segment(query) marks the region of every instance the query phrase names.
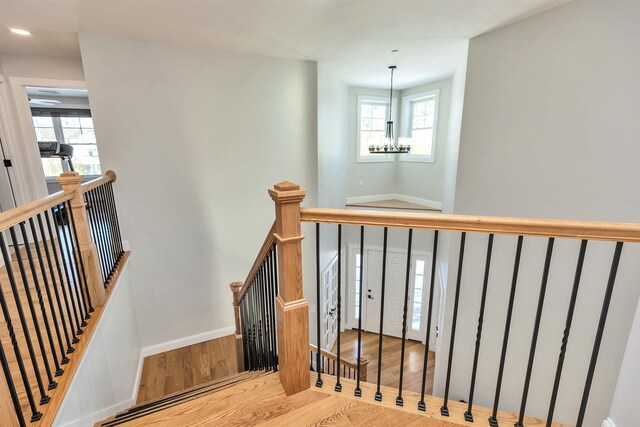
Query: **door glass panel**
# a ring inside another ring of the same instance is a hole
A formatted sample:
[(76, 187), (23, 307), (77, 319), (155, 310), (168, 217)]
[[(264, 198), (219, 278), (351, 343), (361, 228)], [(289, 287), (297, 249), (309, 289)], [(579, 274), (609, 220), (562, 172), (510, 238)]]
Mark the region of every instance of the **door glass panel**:
[(422, 315), (423, 287), (424, 277), (425, 261), (421, 260), (416, 260), (416, 264), (414, 282), (414, 288), (412, 301), (413, 301), (411, 326), (412, 330), (420, 330)]

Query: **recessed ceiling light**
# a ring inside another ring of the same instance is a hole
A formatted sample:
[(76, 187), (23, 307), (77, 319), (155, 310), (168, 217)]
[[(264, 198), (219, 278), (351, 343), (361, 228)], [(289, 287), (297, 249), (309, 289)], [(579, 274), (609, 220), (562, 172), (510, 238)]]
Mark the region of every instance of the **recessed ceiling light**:
[(23, 29), (16, 28), (12, 28), (10, 29), (12, 33), (22, 36), (29, 36), (32, 34), (28, 31)]

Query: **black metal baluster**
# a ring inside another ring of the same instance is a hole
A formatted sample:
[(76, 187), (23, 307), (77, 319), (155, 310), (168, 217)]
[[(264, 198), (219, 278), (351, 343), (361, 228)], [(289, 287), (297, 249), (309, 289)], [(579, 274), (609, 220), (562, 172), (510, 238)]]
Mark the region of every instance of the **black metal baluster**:
[[(25, 315), (22, 306), (21, 299), (11, 264), (11, 259), (8, 253), (3, 234), (0, 231), (0, 247), (8, 276), (19, 318), (29, 355), (33, 368), (41, 398), (40, 405), (50, 402), (50, 397), (46, 393), (37, 361)], [(14, 348), (15, 353), (18, 360), (22, 360), (18, 347), (17, 341), (12, 327), (10, 329), (10, 335), (13, 335), (12, 342), (15, 341)], [(8, 329), (10, 324), (9, 312), (5, 301), (3, 307), (5, 317)], [(11, 230), (13, 242), (17, 242), (14, 237), (15, 233), (12, 226)], [(35, 408), (31, 408), (35, 415), (36, 411)], [(24, 384), (27, 389), (28, 380)], [(16, 255), (19, 256), (16, 251)]]
[(445, 416), (449, 416), (448, 404), (448, 400), (453, 358), (457, 320), (458, 309), (463, 265), (464, 253), (466, 237), (466, 232), (462, 232), (461, 237), (458, 268), (454, 300), (454, 304), (452, 324), (449, 349), (447, 371), (444, 397), (444, 401), (441, 410), (441, 415)]
[(273, 327), (273, 330), (271, 335), (273, 352), (274, 364), (274, 370), (277, 371), (278, 369), (278, 363), (277, 336), (276, 306), (277, 284), (277, 260), (276, 245), (274, 244), (272, 248), (272, 253), (273, 255), (271, 259), (272, 267), (271, 271), (272, 273), (272, 284), (270, 288), (270, 301), (272, 308), (271, 315), (271, 319)]
[(262, 316), (263, 334), (263, 339), (265, 351), (265, 357), (266, 363), (268, 370), (272, 369), (271, 359), (270, 352), (271, 354), (270, 341), (268, 335), (268, 320), (266, 296), (266, 272), (267, 264), (263, 262), (263, 266), (261, 270), (261, 283), (260, 288)]
[(0, 364), (2, 368), (6, 382), (10, 395), (15, 412), (20, 426), (26, 426), (21, 406), (16, 390), (8, 363), (1, 341), (0, 342)]
[(490, 234), (488, 239), (488, 243), (486, 259), (484, 276), (481, 300), (479, 312), (477, 331), (476, 337), (474, 357), (470, 387), (468, 407), (467, 410), (464, 414), (465, 421), (469, 422), (473, 422), (472, 410), (478, 362), (479, 354), (482, 332), (483, 322), (490, 269), (492, 250), (494, 235)]
[[(25, 251), (27, 255), (29, 265), (36, 291), (36, 293), (47, 338), (51, 351), (51, 357), (54, 363), (55, 371), (54, 376), (58, 377), (62, 375), (64, 371), (60, 367), (54, 340), (41, 289), (36, 270), (35, 262), (29, 245), (28, 236), (24, 222), (19, 224), (22, 236), (25, 243)], [(55, 323), (55, 328), (60, 345), (60, 361), (65, 357), (63, 347), (60, 336), (57, 320), (53, 306), (52, 298), (48, 289), (48, 282), (44, 268), (42, 267), (42, 272), (45, 289), (52, 312), (52, 317)], [(29, 220), (37, 256), (42, 266), (42, 258), (35, 228), (31, 217)]]
[(364, 260), (364, 226), (361, 226), (360, 235), (360, 266), (359, 289), (358, 331), (357, 338), (357, 374), (356, 387), (354, 393), (355, 396), (360, 397), (362, 393), (360, 386), (361, 349), (362, 345), (361, 337), (362, 327), (362, 316), (363, 294), (363, 282)]
[[(278, 282), (279, 278), (278, 273), (278, 249), (277, 244), (274, 244), (274, 248), (276, 256), (274, 263), (274, 282), (275, 280), (274, 289), (274, 303), (275, 305), (276, 298), (279, 294), (279, 286)], [(278, 335), (274, 334), (274, 338), (277, 345), (277, 336)], [(276, 320), (276, 329), (277, 327), (277, 321), (275, 315), (274, 316), (274, 320)], [(278, 354), (276, 354), (276, 362), (278, 362)], [(276, 344), (276, 351), (277, 349), (278, 348)]]
[[(52, 246), (54, 258), (64, 298), (66, 309), (70, 320), (70, 324), (72, 332), (72, 345), (79, 342), (77, 335), (82, 334), (80, 318), (77, 308), (74, 304), (74, 297), (71, 288), (68, 267), (64, 257), (64, 250), (62, 245), (61, 234), (58, 224), (58, 220), (55, 213), (55, 208), (51, 208), (51, 214), (53, 217), (53, 225), (56, 231), (59, 253), (56, 249), (55, 242), (52, 242)], [(51, 222), (48, 215), (44, 215), (46, 220), (49, 232), (53, 237)], [(66, 285), (63, 276), (63, 270), (67, 281)], [(62, 261), (63, 267), (60, 266), (60, 261)], [(67, 294), (67, 287), (70, 292)], [(75, 325), (72, 323), (75, 319)]]
[(110, 231), (108, 226), (108, 222), (105, 214), (103, 200), (103, 195), (100, 187), (96, 187), (95, 189), (97, 209), (96, 211), (99, 218), (100, 229), (101, 228), (103, 232), (103, 248), (105, 260), (105, 263), (107, 267), (107, 282), (110, 278), (112, 273), (113, 260), (112, 258), (113, 254), (110, 254)]
[(259, 343), (257, 339), (258, 335), (257, 326), (257, 307), (255, 295), (256, 278), (252, 282), (250, 297), (251, 301), (252, 323), (252, 333), (255, 351), (256, 357), (256, 369), (262, 369), (261, 360), (261, 355)]
[(110, 240), (109, 238), (110, 247), (110, 251), (112, 255), (113, 262), (111, 272), (113, 275), (118, 258), (118, 251), (116, 247), (115, 236), (115, 228), (113, 222), (113, 217), (111, 213), (107, 187), (105, 183), (100, 188), (103, 195), (103, 201), (109, 232)]
[(605, 326), (617, 273), (622, 250), (623, 246), (623, 242), (617, 242), (616, 245), (604, 298), (595, 339), (588, 370), (588, 372), (583, 391), (580, 407), (576, 424), (576, 427), (582, 427), (595, 370)]
[(265, 312), (265, 338), (267, 346), (267, 358), (269, 362), (270, 370), (273, 370), (273, 353), (271, 345), (271, 331), (272, 327), (270, 319), (271, 319), (271, 312), (270, 314), (271, 307), (269, 301), (269, 295), (268, 291), (270, 284), (270, 250), (269, 250), (266, 257), (264, 264), (265, 268), (264, 278), (264, 282), (262, 290), (264, 296)]
[(382, 266), (381, 289), (380, 315), (379, 326), (378, 358), (377, 385), (377, 389), (375, 395), (375, 401), (382, 401), (381, 384), (382, 359), (383, 337), (384, 314), (385, 302), (386, 274), (386, 262), (387, 252), (388, 232), (388, 228), (384, 226), (383, 235), (383, 255)]
[(437, 255), (439, 233), (437, 229), (434, 232), (434, 239), (432, 255), (430, 286), (429, 297), (428, 316), (426, 332), (425, 351), (424, 356), (421, 389), (421, 398), (418, 404), (418, 409), (422, 411), (426, 411), (426, 404), (424, 400), (425, 395), (426, 379), (427, 370), (430, 345), (430, 336), (432, 317), (433, 295), (434, 294), (435, 282)]
[[(47, 237), (42, 219), (41, 214), (37, 215), (38, 224), (41, 236), (48, 268), (51, 280), (51, 284), (54, 291), (55, 298), (62, 325), (62, 329), (64, 334), (67, 347), (66, 350), (60, 349), (64, 358), (60, 361), (63, 365), (69, 362), (69, 359), (63, 355), (73, 352), (68, 330), (68, 324), (62, 307), (60, 295), (56, 281), (54, 270), (48, 243), (47, 242)], [(53, 241), (53, 236), (49, 233), (49, 238)], [(42, 276), (46, 277), (44, 271)], [(56, 326), (58, 325), (57, 321), (55, 318)]]
[(550, 427), (553, 419), (555, 408), (563, 366), (569, 337), (572, 323), (575, 306), (577, 298), (588, 240), (582, 240), (581, 242), (571, 294), (563, 335), (561, 347), (556, 370), (546, 425), (548, 427)]
[(540, 290), (533, 332), (531, 342), (530, 351), (524, 385), (518, 421), (515, 423), (515, 427), (523, 427), (523, 423), (525, 414), (527, 400), (535, 355), (536, 348), (546, 291), (552, 255), (555, 238), (549, 238), (547, 248)]
[(340, 368), (341, 346), (341, 267), (342, 261), (341, 257), (342, 251), (342, 224), (338, 224), (338, 239), (337, 244), (338, 248), (337, 282), (337, 331), (337, 368), (336, 377), (337, 375), (336, 384), (334, 389), (337, 393), (342, 391), (342, 385), (340, 382)]
[(518, 277), (519, 267), (522, 250), (523, 240), (523, 236), (519, 236), (518, 239), (513, 271), (512, 281), (506, 318), (503, 339), (498, 375), (497, 379), (496, 390), (492, 414), (488, 419), (489, 423), (491, 427), (498, 427), (497, 414), (504, 371), (504, 365), (506, 360), (506, 356), (512, 316)]
[(119, 249), (119, 253), (118, 260), (121, 258), (124, 252), (122, 242), (121, 231), (120, 233), (119, 222), (117, 212), (117, 208), (114, 194), (113, 190), (112, 181), (107, 183), (109, 190), (109, 194), (111, 205), (111, 207), (114, 219), (116, 240), (118, 249)]
[(103, 284), (107, 282), (107, 270), (102, 253), (101, 242), (101, 237), (99, 227), (99, 223), (96, 212), (97, 206), (94, 200), (94, 190), (92, 189), (84, 194), (85, 202), (88, 203), (87, 210), (93, 240), (97, 250)]
[[(71, 219), (71, 227), (73, 232), (72, 247), (74, 251), (75, 257), (76, 262), (80, 262), (76, 264), (76, 268), (80, 270), (79, 272), (82, 277), (82, 281), (84, 285), (84, 289), (86, 293), (86, 299), (85, 304), (88, 304), (88, 312), (90, 313), (94, 312), (90, 295), (89, 287), (88, 282), (86, 277), (86, 273), (84, 263), (80, 250), (80, 246), (76, 227), (75, 222), (71, 209), (71, 202), (67, 200), (67, 204), (69, 215), (68, 215)], [(73, 245), (75, 240), (75, 246)]]
[[(63, 207), (66, 212), (67, 207), (63, 204), (59, 210), (62, 227), (61, 233), (64, 237), (65, 250), (62, 255), (66, 254), (67, 258), (63, 258), (64, 266), (68, 269), (69, 279), (69, 286), (72, 292), (75, 290), (75, 297), (74, 299), (78, 309), (80, 317), (83, 321), (79, 325), (83, 328), (87, 326), (86, 320), (90, 318), (86, 308), (85, 302), (82, 297), (81, 288), (77, 267), (77, 260), (75, 260), (75, 251), (71, 248), (70, 239), (71, 241), (69, 229), (71, 225), (69, 217), (73, 215), (64, 215), (62, 209)], [(78, 332), (79, 336), (82, 332)]]
[(259, 287), (260, 281), (259, 270), (256, 276), (256, 281), (253, 288), (254, 299), (256, 314), (256, 321), (255, 325), (256, 329), (256, 339), (259, 350), (258, 349), (259, 359), (259, 365), (261, 370), (265, 369), (266, 365), (264, 357), (264, 350), (261, 327), (262, 329), (262, 320), (260, 310), (260, 298)]
[(247, 371), (249, 366), (248, 359), (247, 341), (246, 332), (246, 325), (244, 315), (245, 308), (244, 305), (244, 299), (239, 300), (240, 321), (241, 323), (242, 340), (243, 358), (243, 362), (244, 370)]
[[(320, 260), (320, 223), (316, 223), (316, 308), (317, 338), (316, 343), (318, 351), (318, 363), (320, 363), (321, 353), (321, 313), (323, 306), (321, 299)], [(315, 385), (317, 387), (323, 387), (323, 381), (321, 377), (321, 371), (319, 368), (317, 375), (317, 379)]]
[[(28, 305), (35, 331), (39, 349), (41, 353), (48, 381), (48, 390), (56, 389), (58, 382), (54, 381), (44, 344), (42, 333), (35, 309), (34, 303), (29, 286), (27, 274), (19, 247), (20, 244), (17, 238), (15, 228), (11, 227), (9, 230), (14, 247), (15, 252), (22, 281), (27, 299)], [(18, 224), (22, 231), (26, 250), (30, 257), (27, 237), (24, 231), (23, 223)], [(41, 301), (41, 296), (39, 292), (39, 286), (35, 286), (37, 291)], [(45, 326), (48, 327), (46, 318), (45, 321)], [(37, 282), (36, 276), (33, 281)], [(33, 364), (37, 364), (36, 359)], [(41, 308), (45, 306), (42, 303)]]
[(409, 289), (411, 268), (411, 260), (412, 238), (413, 230), (409, 229), (408, 239), (407, 258), (405, 289), (403, 315), (402, 338), (400, 368), (398, 392), (398, 396), (396, 398), (396, 406), (403, 406), (402, 388), (403, 384), (404, 373), (406, 337)]
[(100, 243), (100, 249), (101, 256), (103, 260), (104, 265), (104, 269), (105, 283), (107, 283), (110, 277), (110, 262), (108, 254), (108, 243), (107, 245), (108, 236), (107, 232), (106, 225), (102, 211), (102, 207), (100, 201), (100, 195), (97, 188), (93, 190), (93, 196), (95, 207), (95, 214), (97, 218), (96, 225), (101, 234)]
[[(15, 333), (11, 316), (1, 283), (0, 284), (0, 306), (2, 309), (3, 315), (18, 367), (32, 414), (31, 422), (35, 422), (43, 416), (37, 409), (26, 370), (24, 364), (24, 362)], [(15, 297), (17, 290), (11, 267), (7, 262), (8, 257), (6, 254), (5, 241), (0, 231), (0, 242), (3, 258), (7, 267), (7, 272), (10, 284)], [(16, 305), (21, 323), (23, 322), (24, 316), (21, 305), (18, 301)], [(10, 369), (3, 366), (8, 382), (10, 379)], [(32, 345), (29, 337), (26, 341), (29, 347)], [(22, 416), (22, 409), (16, 411)]]

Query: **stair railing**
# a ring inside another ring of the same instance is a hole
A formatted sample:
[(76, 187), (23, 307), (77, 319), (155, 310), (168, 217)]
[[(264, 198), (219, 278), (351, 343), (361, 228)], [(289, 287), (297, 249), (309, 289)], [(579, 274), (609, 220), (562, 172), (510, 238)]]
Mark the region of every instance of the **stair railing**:
[[(338, 358), (336, 354), (326, 350), (322, 350), (318, 351), (317, 347), (313, 344), (309, 344), (310, 362), (312, 372), (321, 372), (328, 375), (337, 376), (339, 370), (341, 373), (341, 377), (355, 380), (358, 375), (358, 363), (354, 361), (343, 358)], [(363, 357), (360, 364), (360, 375), (361, 381), (366, 382), (369, 361)], [(320, 357), (318, 364), (318, 353)]]
[[(100, 272), (98, 251), (93, 241), (83, 195), (85, 189), (106, 185), (109, 189), (116, 176), (110, 171), (102, 178), (81, 187), (82, 177), (74, 172), (65, 172), (57, 179), (64, 190), (47, 197), (0, 213), (0, 309), (2, 316), (0, 323), (0, 410), (0, 425), (12, 427), (38, 422), (45, 425), (50, 425), (78, 366), (90, 335), (107, 299), (107, 291)], [(115, 214), (115, 205), (110, 192), (108, 206)], [(117, 217), (110, 221), (116, 227)], [(111, 270), (116, 271), (118, 266), (113, 265)]]
[[(341, 244), (343, 226), (357, 226), (359, 230), (359, 248), (360, 258), (358, 334), (354, 396), (363, 396), (362, 317), (364, 283), (363, 272), (367, 261), (364, 257), (365, 230), (378, 229), (383, 239), (382, 298), (380, 314), (379, 347), (374, 399), (380, 401), (388, 397), (382, 395), (380, 373), (383, 369), (384, 287), (387, 279), (385, 270), (389, 229), (406, 230), (406, 270), (403, 297), (401, 351), (397, 393), (394, 397), (396, 405), (403, 406), (405, 402), (403, 391), (405, 375), (416, 375), (405, 373), (405, 352), (409, 315), (411, 260), (414, 232), (426, 233), (432, 243), (430, 282), (424, 286), (426, 308), (425, 350), (421, 377), (420, 398), (415, 403), (419, 411), (426, 411), (428, 402), (438, 405), (437, 417), (447, 420), (455, 412), (455, 418), (475, 423), (477, 416), (487, 414), (489, 424), (495, 427), (507, 421), (518, 427), (532, 423), (555, 425), (554, 418), (568, 345), (571, 344), (572, 330), (586, 325), (572, 325), (583, 268), (586, 262), (585, 255), (590, 241), (612, 242), (608, 278), (602, 277), (604, 293), (584, 381), (579, 384), (571, 384), (571, 389), (580, 389), (580, 395), (571, 394), (564, 399), (575, 399), (577, 410), (575, 426), (583, 425), (606, 324), (624, 243), (640, 243), (640, 224), (428, 214), (409, 214), (331, 209), (299, 208), (305, 193), (297, 185), (286, 182), (277, 185), (269, 192), (276, 204), (275, 240), (277, 245), (279, 278), (276, 308), (280, 377), (288, 395), (309, 387), (309, 368), (313, 363), (309, 356), (308, 309), (302, 291), (301, 222), (316, 223), (316, 279), (318, 308), (321, 300), (319, 252), (321, 232), (337, 233), (339, 247), (335, 247), (339, 273), (343, 267)], [(553, 383), (548, 394), (548, 409), (546, 421), (532, 418), (526, 413), (529, 393), (536, 378), (533, 373), (555, 243), (561, 239), (576, 240), (579, 244), (565, 321), (563, 326)], [(546, 238), (546, 248), (534, 316), (519, 409), (516, 413), (502, 412), (500, 402), (520, 267), (523, 256), (523, 243), (531, 237)], [(484, 277), (477, 278), (482, 288), (473, 356), (466, 404), (450, 400), (451, 377), (465, 371), (454, 365), (458, 326), (460, 294), (469, 291), (462, 286), (467, 234), (486, 236), (486, 250), (479, 255), (484, 261)], [(458, 266), (452, 292), (453, 306), (449, 323), (444, 326), (448, 333), (444, 352), (447, 356), (443, 398), (425, 398), (432, 327), (434, 323), (434, 290), (439, 247), (443, 231), (457, 247), (457, 260), (452, 253), (451, 266)], [(495, 235), (513, 236), (515, 247), (511, 272), (508, 303), (501, 330), (482, 331), (488, 291), (491, 287), (490, 273)], [(499, 363), (494, 388), (482, 392), (494, 394), (492, 409), (474, 406), (478, 372), (485, 368), (478, 356), (484, 334), (498, 334), (501, 342)], [(322, 337), (323, 317), (320, 309), (316, 311), (317, 336)], [(313, 354), (317, 359), (315, 366), (319, 366), (327, 349), (318, 348)], [(342, 391), (340, 370), (336, 368), (335, 391)], [(316, 387), (323, 387), (323, 369), (318, 369)], [(341, 321), (341, 293), (339, 289), (337, 311), (339, 325)], [(339, 332), (336, 359), (341, 360)]]

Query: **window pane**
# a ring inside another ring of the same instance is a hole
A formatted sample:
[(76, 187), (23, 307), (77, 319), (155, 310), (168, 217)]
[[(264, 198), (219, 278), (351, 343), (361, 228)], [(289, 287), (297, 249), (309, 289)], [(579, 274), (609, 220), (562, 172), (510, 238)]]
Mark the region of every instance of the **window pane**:
[(376, 146), (384, 144), (385, 131), (365, 131), (360, 133), (360, 155), (362, 156), (377, 155), (375, 154), (370, 154), (368, 147), (371, 145)]
[(425, 261), (421, 260), (417, 260), (416, 263), (416, 274), (423, 275), (424, 275), (424, 273)]
[(413, 116), (424, 115), (426, 111), (426, 102), (422, 101), (418, 102), (414, 102), (413, 105)]
[(430, 114), (425, 116), (425, 127), (428, 128), (432, 128), (434, 124), (434, 115), (432, 114)]
[(412, 330), (419, 330), (420, 328), (420, 324), (421, 316), (419, 315), (417, 316), (413, 316), (412, 319)]
[(428, 114), (434, 114), (435, 112), (435, 99), (431, 99), (425, 103), (425, 113)]
[(420, 130), (416, 130), (412, 131), (411, 146), (411, 154), (431, 155), (433, 146), (433, 129), (424, 129)]
[(80, 144), (83, 142), (81, 130), (79, 128), (77, 129), (72, 129), (64, 128), (63, 131), (64, 138), (66, 143), (69, 144)]
[(371, 117), (372, 115), (373, 106), (370, 104), (363, 104), (365, 103), (361, 104), (361, 117)]
[(80, 126), (80, 119), (77, 117), (60, 117), (60, 119), (62, 127), (70, 127), (79, 128)]
[(384, 119), (374, 119), (373, 122), (373, 130), (382, 131), (384, 131), (386, 123)]
[(85, 144), (96, 144), (95, 130), (91, 129), (83, 129), (82, 132), (82, 143)]
[(373, 117), (376, 118), (386, 118), (386, 105), (377, 105), (373, 107)]
[(361, 130), (364, 131), (372, 130), (372, 120), (370, 119), (362, 119), (361, 122)]
[(51, 117), (33, 117), (34, 126), (37, 127), (53, 127), (53, 122)]
[(98, 154), (97, 145), (74, 145), (74, 151), (72, 159), (74, 169), (82, 175), (100, 175), (101, 171)]
[(61, 159), (57, 158), (43, 158), (41, 160), (43, 167), (44, 172), (46, 177), (56, 177), (60, 175), (63, 171), (61, 161)]
[(423, 284), (424, 276), (416, 274), (415, 279), (415, 289), (418, 290), (422, 290), (423, 286)]
[(90, 117), (84, 117), (80, 118), (80, 123), (82, 128), (85, 129), (91, 128), (92, 129), (94, 127), (92, 118)]
[(425, 117), (423, 116), (419, 116), (417, 117), (413, 117), (412, 124), (412, 129), (417, 129), (424, 128), (425, 126)]
[(37, 141), (56, 141), (56, 138), (54, 128), (35, 128), (36, 137)]

